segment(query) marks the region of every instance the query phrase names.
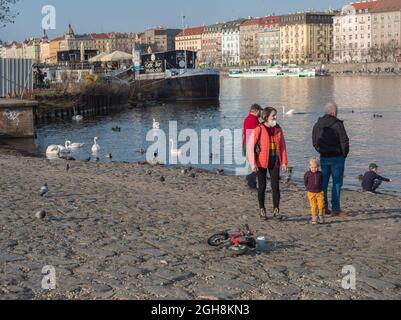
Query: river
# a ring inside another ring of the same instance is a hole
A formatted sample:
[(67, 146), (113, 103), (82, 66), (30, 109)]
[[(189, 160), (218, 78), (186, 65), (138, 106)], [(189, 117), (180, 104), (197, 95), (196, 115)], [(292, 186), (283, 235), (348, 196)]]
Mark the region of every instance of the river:
[[(170, 121), (177, 121), (179, 132), (184, 129), (193, 129), (200, 137), (201, 129), (240, 130), (251, 104), (257, 103), (263, 106), (276, 106), (279, 112), (279, 122), (285, 133), (290, 164), (294, 169), (294, 180), (300, 183), (307, 168), (309, 158), (316, 155), (311, 142), (311, 130), (318, 118), (323, 115), (324, 104), (330, 100), (336, 101), (340, 107), (339, 118), (343, 120), (351, 142), (351, 151), (347, 163), (345, 177), (345, 187), (357, 190), (360, 186), (357, 176), (365, 172), (370, 162), (376, 162), (380, 167), (381, 174), (397, 181), (382, 186), (382, 191), (399, 193), (401, 189), (401, 132), (399, 126), (401, 119), (401, 77), (379, 76), (369, 77), (356, 77), (283, 78), (279, 79), (221, 79), (221, 94), (219, 102), (166, 104), (159, 106), (128, 110), (120, 113), (86, 119), (80, 123), (61, 121), (39, 124), (35, 142), (24, 147), (41, 155), (45, 155), (46, 147), (51, 144), (64, 144), (65, 139), (86, 144), (84, 148), (72, 154), (78, 160), (87, 159), (91, 154), (90, 150), (95, 136), (99, 137), (101, 151), (99, 155), (100, 161), (110, 161), (105, 154), (112, 153), (113, 161), (123, 161), (134, 162), (145, 160), (145, 155), (138, 150), (148, 148), (152, 143), (146, 140), (146, 135), (152, 127), (153, 118), (160, 123), (160, 129), (169, 134)], [(221, 146), (221, 155), (216, 154), (203, 165), (191, 164), (195, 167), (213, 170), (222, 168), (229, 174), (234, 174), (239, 164), (222, 157), (229, 143)], [(296, 113), (291, 116), (283, 116), (283, 105), (285, 110), (294, 109)], [(241, 149), (239, 145), (233, 147), (236, 158), (240, 156)], [(121, 126), (121, 132), (113, 132), (112, 127)], [(373, 114), (380, 114), (383, 118), (375, 118)], [(179, 142), (177, 146), (181, 147), (185, 142)]]

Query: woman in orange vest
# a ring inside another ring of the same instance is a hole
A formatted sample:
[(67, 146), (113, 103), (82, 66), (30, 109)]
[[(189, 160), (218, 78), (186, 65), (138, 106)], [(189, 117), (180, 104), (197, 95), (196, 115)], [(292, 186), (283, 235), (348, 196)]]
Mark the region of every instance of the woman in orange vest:
[(258, 197), (260, 209), (260, 216), (267, 220), (267, 214), (265, 206), (266, 183), (267, 177), (267, 172), (269, 172), (271, 179), (271, 185), (273, 196), (273, 217), (279, 219), (284, 219), (280, 213), (280, 190), (279, 185), (280, 169), (286, 173), (288, 164), (286, 146), (283, 130), (277, 123), (277, 110), (270, 107), (263, 109), (262, 117), (264, 122), (255, 129), (251, 134), (247, 148), (247, 154), (252, 170), (258, 174)]

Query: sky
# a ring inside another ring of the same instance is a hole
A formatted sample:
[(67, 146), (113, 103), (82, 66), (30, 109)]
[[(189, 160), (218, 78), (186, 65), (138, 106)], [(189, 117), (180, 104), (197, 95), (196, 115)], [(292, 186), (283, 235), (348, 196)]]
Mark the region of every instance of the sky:
[(42, 32), (43, 6), (48, 5), (54, 6), (56, 10), (56, 29), (48, 31), (49, 37), (59, 36), (65, 33), (67, 27), (70, 22), (76, 34), (80, 34), (92, 32), (140, 32), (148, 28), (159, 26), (175, 28), (181, 28), (182, 24), (181, 15), (185, 15), (185, 26), (207, 25), (212, 23), (232, 20), (238, 18), (259, 17), (271, 14), (282, 14), (310, 9), (339, 9), (350, 1), (342, 0), (282, 0), (278, 1), (256, 0), (113, 0), (19, 0), (19, 3), (13, 6), (14, 11), (20, 12), (14, 23), (0, 29), (0, 40), (7, 41), (21, 41), (27, 38), (41, 36)]

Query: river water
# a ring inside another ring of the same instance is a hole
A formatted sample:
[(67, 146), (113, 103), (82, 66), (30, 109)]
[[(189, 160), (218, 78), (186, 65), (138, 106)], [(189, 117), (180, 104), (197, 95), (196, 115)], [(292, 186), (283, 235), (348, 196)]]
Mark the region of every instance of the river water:
[[(90, 157), (94, 137), (98, 136), (101, 149), (99, 155), (100, 161), (111, 161), (105, 155), (110, 152), (113, 156), (113, 161), (123, 161), (134, 162), (145, 160), (145, 154), (139, 153), (140, 148), (145, 150), (153, 143), (146, 141), (146, 135), (152, 127), (153, 118), (160, 123), (160, 127), (167, 135), (167, 146), (170, 126), (170, 121), (177, 121), (178, 132), (184, 129), (193, 129), (201, 136), (201, 129), (228, 129), (232, 132), (241, 129), (251, 104), (257, 103), (263, 106), (271, 105), (277, 107), (279, 112), (279, 122), (285, 133), (290, 164), (294, 169), (294, 180), (300, 183), (307, 168), (308, 158), (317, 155), (312, 146), (311, 135), (312, 127), (323, 112), (324, 104), (330, 100), (336, 101), (340, 107), (339, 118), (343, 120), (351, 141), (351, 151), (347, 163), (345, 178), (345, 187), (357, 190), (360, 186), (357, 176), (366, 172), (369, 163), (376, 162), (380, 167), (380, 174), (395, 179), (394, 183), (384, 184), (382, 189), (387, 192), (401, 192), (401, 77), (376, 76), (372, 77), (357, 77), (282, 78), (278, 79), (221, 79), (221, 96), (219, 102), (168, 104), (140, 109), (127, 110), (121, 113), (95, 117), (79, 123), (60, 121), (39, 125), (35, 142), (25, 147), (43, 156), (49, 144), (64, 144), (65, 139), (86, 144), (84, 148), (73, 153), (73, 157), (80, 160)], [(225, 139), (221, 146), (221, 154), (215, 153), (212, 159), (204, 158), (203, 165), (191, 164), (192, 166), (212, 170), (223, 169), (229, 174), (234, 174), (241, 163), (233, 161), (234, 157), (239, 158), (241, 151), (240, 142), (232, 148), (234, 153), (229, 161), (223, 155), (229, 144)], [(291, 116), (283, 116), (283, 105), (286, 110), (295, 109), (296, 113)], [(116, 126), (121, 127), (121, 132), (114, 132), (110, 129)], [(373, 114), (381, 114), (383, 118), (375, 118)], [(199, 159), (205, 155), (199, 150)], [(186, 142), (178, 142), (180, 148)], [(172, 164), (167, 159), (166, 164)]]

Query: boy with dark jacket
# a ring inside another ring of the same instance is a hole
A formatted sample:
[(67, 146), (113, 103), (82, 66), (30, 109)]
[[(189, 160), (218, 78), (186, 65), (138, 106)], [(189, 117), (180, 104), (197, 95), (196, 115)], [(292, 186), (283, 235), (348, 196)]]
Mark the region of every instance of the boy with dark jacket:
[(388, 182), (392, 182), (393, 180), (378, 175), (378, 168), (377, 164), (373, 163), (369, 165), (369, 171), (365, 173), (365, 174), (363, 178), (362, 185), (363, 191), (372, 192), (372, 193), (376, 193), (376, 191), (382, 183), (383, 181)]

